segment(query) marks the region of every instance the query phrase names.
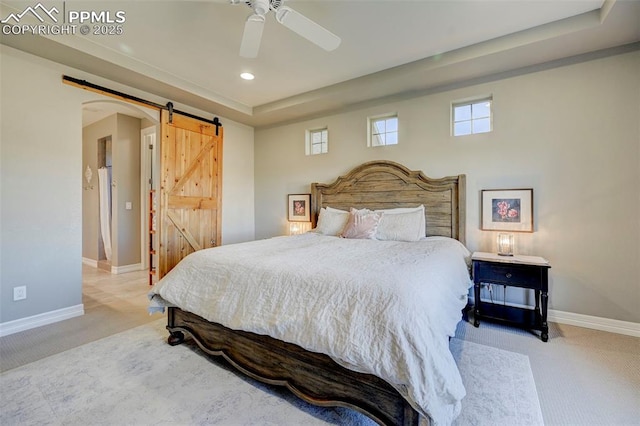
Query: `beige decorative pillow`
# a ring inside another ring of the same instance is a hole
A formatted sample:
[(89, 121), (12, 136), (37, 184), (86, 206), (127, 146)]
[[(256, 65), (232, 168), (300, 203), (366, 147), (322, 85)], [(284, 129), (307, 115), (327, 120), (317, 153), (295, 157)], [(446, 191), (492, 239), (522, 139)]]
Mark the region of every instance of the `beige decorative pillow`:
[(383, 217), (383, 213), (378, 213), (365, 210), (358, 210), (351, 208), (349, 213), (349, 217), (346, 225), (340, 236), (344, 238), (359, 239), (375, 239), (376, 232), (381, 218)]
[(338, 236), (346, 226), (349, 216), (349, 212), (328, 207), (326, 208), (321, 208), (318, 219), (318, 221), (315, 232), (325, 235)]

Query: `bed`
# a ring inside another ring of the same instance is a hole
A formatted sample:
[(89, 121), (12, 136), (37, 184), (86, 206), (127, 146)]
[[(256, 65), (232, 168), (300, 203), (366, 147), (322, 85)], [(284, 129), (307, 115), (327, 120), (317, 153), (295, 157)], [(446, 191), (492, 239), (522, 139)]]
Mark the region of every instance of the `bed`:
[[(331, 184), (311, 184), (311, 217), (317, 232), (220, 247), (193, 253), (166, 275), (151, 291), (152, 301), (168, 308), (169, 345), (181, 344), (187, 334), (207, 353), (223, 357), (242, 373), (266, 383), (285, 386), (303, 400), (321, 406), (344, 406), (361, 412), (383, 425), (417, 425), (421, 419), (437, 424), (447, 424), (458, 414), (464, 390), (447, 344), (461, 316), (470, 284), (464, 238), (465, 175), (433, 179), (394, 162), (376, 161), (360, 165)], [(421, 206), (424, 219), (421, 239), (412, 241), (352, 239), (323, 234), (328, 210), (345, 211), (355, 207), (361, 211), (375, 211), (379, 218), (404, 208), (412, 212)], [(430, 267), (449, 264), (451, 269), (439, 270), (437, 277), (426, 279)], [(229, 285), (228, 275), (243, 271), (243, 281)], [(423, 282), (433, 283), (429, 291), (416, 291)], [(396, 270), (403, 271), (401, 288), (397, 286)], [(371, 309), (380, 305), (391, 320)], [(414, 313), (406, 319), (395, 320), (404, 311)], [(387, 280), (374, 286), (383, 290), (371, 290), (380, 276)], [(284, 258), (275, 256), (285, 256), (288, 270), (280, 270)], [(258, 305), (265, 305), (260, 314), (252, 311)], [(330, 298), (335, 294), (342, 295), (339, 303)], [(249, 286), (253, 282), (261, 283), (260, 289)], [(201, 307), (203, 299), (208, 299), (207, 309)], [(393, 264), (398, 258), (403, 265), (398, 268)], [(216, 282), (205, 287), (201, 280)]]

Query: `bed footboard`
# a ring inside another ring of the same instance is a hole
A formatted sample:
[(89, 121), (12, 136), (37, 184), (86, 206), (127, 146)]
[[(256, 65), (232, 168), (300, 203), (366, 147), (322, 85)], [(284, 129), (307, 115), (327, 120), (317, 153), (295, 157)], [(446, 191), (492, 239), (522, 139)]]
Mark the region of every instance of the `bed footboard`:
[(342, 406), (354, 409), (370, 417), (382, 425), (393, 425), (418, 426), (419, 414), (391, 385), (376, 376), (354, 372), (339, 365), (326, 355), (308, 351), (296, 345), (284, 342), (270, 337), (242, 331), (232, 330), (216, 323), (211, 323), (196, 315), (177, 308), (169, 308), (168, 315), (169, 344), (175, 345), (183, 341), (185, 333), (191, 336), (203, 351), (212, 355), (221, 356), (241, 372), (254, 379), (273, 385), (285, 386), (302, 399), (312, 404), (322, 406)]

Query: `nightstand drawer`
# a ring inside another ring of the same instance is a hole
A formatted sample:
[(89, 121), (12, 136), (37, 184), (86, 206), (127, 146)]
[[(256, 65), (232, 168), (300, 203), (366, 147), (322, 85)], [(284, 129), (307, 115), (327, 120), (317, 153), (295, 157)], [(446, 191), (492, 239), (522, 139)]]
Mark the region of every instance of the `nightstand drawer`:
[(541, 268), (517, 265), (505, 265), (483, 262), (478, 262), (474, 271), (474, 279), (477, 283), (485, 281), (493, 283), (499, 283), (511, 286), (524, 287), (534, 289), (542, 289), (542, 284), (544, 281), (541, 276)]

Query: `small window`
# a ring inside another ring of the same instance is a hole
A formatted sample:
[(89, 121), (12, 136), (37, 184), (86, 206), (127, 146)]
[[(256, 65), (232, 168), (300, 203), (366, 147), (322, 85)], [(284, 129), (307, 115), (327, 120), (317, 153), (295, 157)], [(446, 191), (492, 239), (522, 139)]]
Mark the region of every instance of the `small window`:
[(368, 141), (368, 146), (382, 146), (398, 144), (398, 118), (396, 113), (392, 115), (388, 115), (376, 117), (370, 117), (368, 120), (369, 124)]
[(327, 128), (322, 128), (320, 129), (306, 130), (306, 155), (313, 155), (327, 153), (328, 151), (328, 132)]
[(486, 99), (476, 100), (470, 102), (456, 103), (452, 105), (452, 135), (457, 136), (491, 132), (492, 130), (492, 98), (484, 98)]

